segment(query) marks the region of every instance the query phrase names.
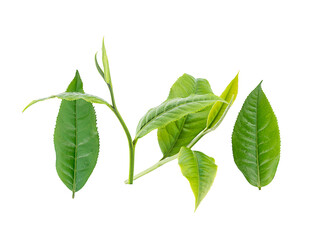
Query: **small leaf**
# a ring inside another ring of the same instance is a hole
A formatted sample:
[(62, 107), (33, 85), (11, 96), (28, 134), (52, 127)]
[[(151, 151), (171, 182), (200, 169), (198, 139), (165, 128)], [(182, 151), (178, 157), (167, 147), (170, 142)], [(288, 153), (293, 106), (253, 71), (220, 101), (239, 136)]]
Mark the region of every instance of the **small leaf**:
[(187, 178), (189, 182), (195, 197), (195, 211), (200, 203), (206, 195), (210, 189), (216, 175), (217, 170), (217, 166), (213, 158), (209, 157), (202, 153), (197, 151), (193, 151), (186, 147), (182, 147), (179, 153), (178, 160), (181, 170), (182, 174)]
[(213, 94), (207, 94), (205, 95), (192, 95), (188, 97), (184, 98), (177, 98), (165, 101), (157, 107), (151, 109), (142, 117), (137, 126), (136, 135), (135, 139), (141, 138), (153, 130), (164, 126), (183, 117), (188, 114), (199, 111), (204, 108), (212, 104), (217, 101), (224, 101), (218, 97)]
[[(214, 129), (218, 126), (216, 125), (222, 121), (219, 120), (224, 118), (223, 117), (229, 109), (235, 100), (237, 96), (238, 90), (238, 73), (235, 78), (231, 81), (224, 91), (220, 96), (223, 99), (228, 103), (218, 102), (216, 102), (212, 107), (208, 116), (207, 123), (207, 129)], [(229, 107), (227, 106), (230, 105)]]
[(99, 73), (102, 77), (104, 80), (105, 78), (104, 73), (101, 68), (98, 62), (97, 57), (97, 52), (95, 55), (95, 64), (97, 69)]
[(268, 185), (274, 177), (276, 172), (280, 157), (280, 136), (279, 129), (276, 117), (267, 98), (262, 90), (260, 83), (249, 95), (245, 101), (239, 114), (233, 130), (232, 139), (232, 144), (234, 160), (238, 168), (242, 172), (249, 183), (261, 189), (261, 187)]
[(107, 106), (111, 107), (109, 103), (102, 99), (102, 98), (88, 94), (77, 92), (64, 92), (59, 94), (58, 94), (36, 100), (34, 100), (27, 105), (24, 109), (23, 112), (32, 105), (38, 102), (54, 98), (58, 98), (63, 100), (72, 101), (81, 99), (86, 101), (90, 103), (94, 103), (107, 105)]
[[(87, 181), (96, 165), (99, 151), (99, 138), (96, 123), (96, 117), (94, 109), (91, 103), (79, 99), (74, 101), (70, 101), (62, 100), (56, 123), (54, 135), (54, 142), (56, 154), (56, 169), (59, 176), (62, 181), (73, 193), (73, 195), (83, 187)], [(67, 92), (70, 93), (72, 92), (83, 93), (82, 81), (78, 72), (77, 72), (75, 77), (68, 87)]]
[(111, 78), (110, 73), (109, 64), (106, 52), (104, 41), (104, 40), (103, 38), (102, 47), (102, 58), (104, 69), (104, 78), (106, 83), (110, 85), (111, 83)]
[[(177, 154), (182, 146), (186, 146), (206, 127), (207, 117), (212, 105), (202, 109), (202, 110), (188, 115), (163, 127), (158, 129), (158, 142), (160, 147), (163, 154), (163, 159)], [(187, 74), (183, 74), (172, 86), (167, 100), (177, 98), (184, 98), (189, 96), (192, 94), (202, 95), (203, 94), (212, 94), (212, 90), (208, 81), (204, 79), (196, 79), (191, 76)]]

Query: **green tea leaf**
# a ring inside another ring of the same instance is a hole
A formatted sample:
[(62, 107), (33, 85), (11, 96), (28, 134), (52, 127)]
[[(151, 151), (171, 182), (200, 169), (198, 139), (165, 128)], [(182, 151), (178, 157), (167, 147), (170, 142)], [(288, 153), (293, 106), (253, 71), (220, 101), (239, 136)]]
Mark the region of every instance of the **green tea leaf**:
[(260, 83), (249, 95), (245, 101), (239, 114), (233, 130), (232, 139), (232, 144), (234, 160), (238, 168), (242, 172), (249, 183), (261, 189), (261, 187), (268, 185), (274, 177), (276, 172), (280, 157), (280, 136), (279, 129), (276, 117), (267, 98), (262, 90)]
[[(207, 129), (211, 129), (216, 128), (218, 123), (220, 123), (223, 118), (235, 100), (237, 96), (238, 90), (238, 73), (235, 78), (231, 81), (224, 91), (220, 96), (223, 99), (229, 103), (217, 102), (212, 106), (212, 107), (208, 116), (207, 123)], [(230, 105), (229, 107), (227, 106)]]
[(167, 100), (157, 107), (151, 109), (142, 117), (137, 126), (136, 135), (135, 139), (141, 138), (153, 130), (162, 127), (187, 115), (188, 114), (199, 111), (204, 108), (212, 104), (217, 101), (224, 101), (218, 97), (213, 94), (207, 94), (205, 95), (191, 95), (185, 98), (178, 98)]
[(210, 189), (216, 175), (217, 170), (217, 166), (213, 158), (209, 157), (202, 153), (197, 151), (193, 151), (186, 147), (182, 147), (179, 153), (178, 160), (182, 173), (188, 180), (189, 182), (195, 197), (195, 211), (200, 203), (206, 195)]
[[(71, 101), (62, 100), (58, 116), (56, 121), (56, 125), (54, 135), (54, 142), (56, 154), (56, 169), (59, 176), (62, 181), (73, 193), (73, 195), (83, 187), (87, 181), (96, 165), (99, 151), (99, 138), (96, 123), (96, 117), (94, 109), (91, 103), (85, 101), (79, 98), (75, 98), (79, 100)], [(76, 76), (70, 84), (67, 90), (67, 93), (75, 92), (79, 93), (83, 93), (82, 81), (77, 70)]]
[[(212, 106), (208, 106), (200, 111), (188, 115), (163, 127), (158, 129), (158, 142), (160, 147), (163, 154), (163, 159), (177, 154), (182, 146), (186, 146), (206, 127), (207, 117), (210, 110)], [(189, 96), (192, 94), (202, 95), (203, 94), (212, 94), (212, 90), (208, 81), (204, 79), (196, 79), (191, 76), (187, 74), (183, 74), (172, 86), (167, 100), (177, 98), (184, 98)]]
[(109, 103), (101, 98), (99, 97), (88, 94), (77, 92), (64, 92), (59, 94), (58, 94), (36, 100), (34, 100), (27, 105), (24, 109), (23, 111), (24, 111), (32, 105), (38, 102), (54, 98), (58, 98), (63, 100), (72, 101), (79, 100), (81, 99), (86, 101), (87, 102), (91, 103), (104, 104), (110, 107), (111, 107)]
[(104, 73), (99, 64), (97, 58), (97, 52), (95, 55), (95, 64), (97, 69), (99, 73), (102, 77), (104, 80), (105, 78)]
[(111, 78), (110, 73), (109, 64), (106, 52), (104, 41), (104, 40), (103, 38), (102, 47), (102, 58), (104, 70), (104, 78), (106, 83), (110, 85), (111, 83)]

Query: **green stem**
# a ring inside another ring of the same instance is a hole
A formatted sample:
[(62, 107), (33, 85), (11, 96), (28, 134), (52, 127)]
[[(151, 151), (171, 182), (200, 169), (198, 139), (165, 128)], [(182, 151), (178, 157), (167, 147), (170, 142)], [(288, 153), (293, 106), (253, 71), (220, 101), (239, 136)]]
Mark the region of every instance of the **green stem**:
[(135, 149), (136, 141), (133, 142), (132, 139), (131, 135), (121, 115), (116, 106), (115, 98), (114, 97), (113, 88), (111, 82), (108, 85), (108, 86), (110, 93), (112, 104), (112, 110), (118, 119), (121, 125), (122, 126), (127, 137), (129, 149), (129, 163), (130, 161), (129, 170), (129, 178), (128, 183), (131, 184), (133, 183), (134, 169), (134, 165)]
[(111, 78), (110, 74), (109, 65), (106, 53), (104, 42), (104, 40), (103, 39), (102, 50), (102, 61), (103, 59), (104, 73), (99, 64), (97, 60), (97, 54), (95, 54), (95, 64), (97, 69), (101, 76), (107, 84), (110, 93), (112, 104), (113, 105), (111, 105), (107, 103), (106, 104), (114, 113), (118, 119), (122, 126), (124, 130), (127, 137), (129, 148), (130, 167), (129, 168), (129, 178), (128, 183), (131, 184), (133, 183), (134, 170), (134, 166), (135, 146), (137, 141), (132, 141), (132, 138), (128, 129), (124, 121), (117, 108), (115, 100), (114, 95)]
[[(145, 170), (135, 175), (134, 174), (133, 180), (135, 180), (153, 171), (163, 165), (177, 158), (178, 154), (175, 155), (170, 157), (168, 157), (162, 160), (157, 162), (157, 163)], [(125, 182), (126, 184), (130, 184), (129, 181), (130, 180), (126, 180)]]
[(192, 140), (187, 146), (187, 147), (191, 149), (199, 140), (209, 132), (207, 129), (207, 128), (205, 129)]
[[(157, 163), (143, 171), (135, 175), (134, 174), (133, 180), (135, 180), (153, 171), (163, 165), (177, 158), (179, 154), (175, 154), (175, 155), (165, 158), (164, 159), (157, 162)], [(204, 129), (201, 133), (197, 135), (189, 145), (187, 145), (188, 148), (192, 148), (202, 137), (208, 133), (207, 129)], [(130, 184), (130, 177), (129, 179), (125, 181), (125, 183)]]
[(117, 117), (123, 128), (127, 137), (129, 149), (129, 157), (130, 161), (129, 174), (129, 178), (128, 183), (131, 184), (133, 183), (134, 169), (134, 163), (135, 151), (135, 147), (136, 141), (134, 142), (133, 143), (132, 138), (128, 129), (117, 108), (114, 108), (114, 111), (113, 111)]

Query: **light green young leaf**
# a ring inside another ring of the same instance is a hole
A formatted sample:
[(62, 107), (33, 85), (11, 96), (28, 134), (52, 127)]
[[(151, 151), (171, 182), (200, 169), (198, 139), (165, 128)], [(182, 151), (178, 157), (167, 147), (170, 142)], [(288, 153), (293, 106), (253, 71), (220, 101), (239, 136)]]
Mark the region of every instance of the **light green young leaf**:
[(24, 109), (23, 112), (32, 105), (38, 102), (54, 98), (58, 98), (63, 100), (72, 101), (73, 101), (81, 99), (87, 101), (85, 102), (93, 103), (102, 104), (106, 105), (111, 108), (110, 104), (106, 101), (99, 97), (92, 95), (79, 92), (64, 92), (59, 94), (53, 95), (48, 97), (35, 100), (34, 100), (27, 105)]
[(213, 158), (209, 157), (202, 153), (197, 151), (193, 151), (186, 147), (182, 147), (179, 153), (178, 160), (182, 173), (188, 180), (189, 182), (195, 197), (195, 211), (200, 203), (206, 195), (210, 189), (216, 175), (217, 170), (217, 166)]
[[(216, 102), (212, 107), (208, 116), (207, 121), (207, 129), (211, 129), (216, 128), (217, 124), (221, 122), (222, 118), (226, 115), (226, 113), (229, 109), (235, 100), (237, 96), (238, 90), (238, 73), (235, 78), (231, 81), (224, 91), (220, 96), (223, 99), (228, 103), (218, 102)], [(230, 105), (229, 107), (227, 106)]]
[[(182, 146), (186, 146), (206, 127), (207, 117), (211, 107), (211, 105), (198, 112), (192, 113), (178, 120), (168, 124), (163, 127), (158, 129), (158, 139), (159, 145), (163, 154), (163, 159), (177, 154)], [(189, 96), (192, 94), (200, 95), (205, 94), (212, 94), (212, 90), (208, 81), (204, 79), (196, 79), (186, 73), (174, 83), (170, 90), (169, 96), (167, 100), (177, 98), (184, 98)]]
[(212, 104), (217, 101), (224, 101), (218, 97), (213, 94), (206, 94), (204, 95), (191, 95), (185, 98), (177, 98), (168, 100), (163, 103), (157, 107), (150, 109), (141, 119), (138, 124), (136, 132), (136, 140), (144, 136), (153, 130), (162, 127), (187, 115), (188, 114), (199, 111), (204, 108)]
[(97, 58), (97, 52), (95, 55), (95, 64), (97, 69), (99, 73), (102, 77), (104, 80), (105, 78), (104, 73), (99, 64)]
[(262, 90), (260, 83), (249, 95), (245, 101), (239, 114), (233, 130), (232, 139), (232, 144), (234, 160), (238, 168), (242, 172), (249, 183), (261, 189), (261, 187), (268, 185), (274, 177), (276, 172), (280, 157), (280, 136), (279, 129), (276, 117), (267, 98)]
[(106, 52), (105, 43), (104, 45), (104, 40), (103, 38), (102, 47), (102, 58), (104, 69), (104, 76), (105, 82), (110, 85), (111, 85), (111, 78), (110, 73), (109, 64)]

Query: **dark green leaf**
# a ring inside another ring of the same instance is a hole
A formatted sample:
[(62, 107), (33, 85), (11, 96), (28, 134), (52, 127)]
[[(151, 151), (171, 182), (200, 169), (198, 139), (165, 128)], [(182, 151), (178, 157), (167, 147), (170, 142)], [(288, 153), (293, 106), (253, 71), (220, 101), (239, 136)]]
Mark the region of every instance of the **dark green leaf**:
[[(99, 138), (96, 123), (96, 117), (94, 109), (91, 103), (85, 101), (79, 98), (75, 98), (79, 100), (71, 101), (62, 100), (56, 123), (54, 135), (54, 142), (56, 154), (56, 167), (59, 177), (63, 182), (73, 193), (73, 198), (75, 192), (79, 191), (85, 184), (90, 176), (96, 164), (99, 151)], [(83, 94), (82, 82), (79, 73), (77, 72), (75, 77), (67, 89), (67, 93), (77, 92)]]
[(233, 130), (232, 139), (232, 144), (234, 159), (236, 164), (250, 184), (259, 188), (268, 185), (274, 177), (276, 172), (280, 157), (280, 136), (279, 129), (276, 117), (261, 87), (261, 82), (250, 94), (245, 101), (239, 114)]
[(135, 139), (141, 138), (153, 130), (162, 127), (187, 115), (188, 114), (199, 111), (204, 108), (212, 104), (217, 101), (224, 101), (218, 97), (213, 94), (207, 94), (205, 95), (191, 95), (185, 98), (176, 98), (168, 100), (163, 103), (157, 107), (151, 109), (142, 117), (137, 126), (136, 135)]
[[(163, 154), (163, 159), (177, 154), (182, 146), (186, 146), (206, 127), (207, 117), (211, 107), (211, 105), (198, 112), (192, 113), (163, 127), (158, 129), (158, 142)], [(180, 98), (184, 98), (190, 96), (191, 94), (195, 94), (199, 95), (204, 94), (212, 94), (212, 90), (208, 81), (204, 79), (196, 79), (186, 73), (174, 83), (170, 90), (168, 99)]]
[(216, 175), (217, 170), (217, 166), (214, 159), (209, 157), (202, 153), (197, 151), (193, 151), (188, 148), (182, 147), (179, 153), (178, 160), (182, 173), (188, 180), (189, 182), (195, 197), (195, 211), (200, 203), (206, 195), (210, 189)]

